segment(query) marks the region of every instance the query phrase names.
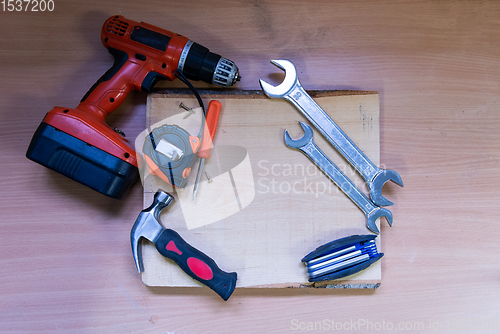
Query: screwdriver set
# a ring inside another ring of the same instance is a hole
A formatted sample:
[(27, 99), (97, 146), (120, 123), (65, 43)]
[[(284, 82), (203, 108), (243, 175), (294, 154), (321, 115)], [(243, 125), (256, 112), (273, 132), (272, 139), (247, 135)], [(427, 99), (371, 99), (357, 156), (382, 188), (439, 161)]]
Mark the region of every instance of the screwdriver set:
[(302, 260), (305, 264), (308, 272), (309, 282), (315, 282), (329, 280), (333, 280), (355, 274), (365, 269), (382, 258), (384, 254), (378, 252), (375, 241), (376, 235), (355, 235), (336, 240), (319, 247), (312, 252), (305, 256)]

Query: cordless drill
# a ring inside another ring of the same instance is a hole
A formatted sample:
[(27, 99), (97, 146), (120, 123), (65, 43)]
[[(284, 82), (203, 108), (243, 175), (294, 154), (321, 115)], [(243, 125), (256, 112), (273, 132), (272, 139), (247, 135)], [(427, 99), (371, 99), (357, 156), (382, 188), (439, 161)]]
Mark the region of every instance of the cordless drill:
[(102, 42), (114, 58), (114, 64), (88, 91), (75, 109), (54, 107), (45, 117), (35, 133), (26, 154), (27, 158), (64, 175), (108, 196), (115, 198), (122, 198), (138, 177), (137, 158), (135, 152), (122, 132), (111, 127), (105, 122), (105, 118), (121, 104), (132, 89), (150, 92), (159, 80), (173, 80), (178, 77), (182, 79), (198, 80), (224, 87), (230, 87), (240, 79), (238, 68), (233, 62), (209, 51), (206, 47), (196, 43), (183, 36), (143, 22), (139, 23), (120, 16), (112, 16), (104, 23), (101, 33)]

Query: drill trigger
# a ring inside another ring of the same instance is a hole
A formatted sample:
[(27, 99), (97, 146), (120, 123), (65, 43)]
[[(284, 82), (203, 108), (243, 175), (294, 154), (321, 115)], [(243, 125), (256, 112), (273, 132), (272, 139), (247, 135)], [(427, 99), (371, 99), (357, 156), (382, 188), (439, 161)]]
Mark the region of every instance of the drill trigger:
[(159, 73), (152, 71), (147, 74), (143, 81), (141, 85), (141, 89), (143, 92), (150, 93), (152, 92), (152, 90), (158, 81), (163, 80), (167, 80), (167, 77)]

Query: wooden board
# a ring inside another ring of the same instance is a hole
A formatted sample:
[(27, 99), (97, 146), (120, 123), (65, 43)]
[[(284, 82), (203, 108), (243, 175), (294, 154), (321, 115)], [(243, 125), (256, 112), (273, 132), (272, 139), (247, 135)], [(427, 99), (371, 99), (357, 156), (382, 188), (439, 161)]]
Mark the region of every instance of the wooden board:
[[(381, 281), (381, 268), (380, 261), (366, 270), (341, 280), (312, 285), (307, 280), (307, 274), (301, 258), (319, 246), (336, 239), (355, 234), (369, 234), (363, 213), (301, 153), (285, 146), (283, 136), (285, 127), (295, 139), (304, 134), (297, 121), (307, 121), (291, 104), (282, 100), (270, 100), (257, 91), (225, 92), (205, 92), (202, 97), (206, 103), (213, 98), (222, 102), (222, 108), (212, 156), (204, 168), (213, 181), (209, 183), (204, 175), (196, 202), (191, 200), (193, 183), (198, 166), (197, 161), (190, 176), (190, 183), (184, 190), (176, 191), (156, 177), (144, 177), (144, 207), (149, 206), (155, 191), (159, 188), (174, 194), (177, 200), (161, 214), (162, 224), (177, 231), (187, 241), (213, 258), (223, 270), (238, 272), (237, 287), (292, 287), (311, 286), (377, 288)], [(375, 164), (379, 165), (379, 95), (375, 92), (321, 91), (311, 93), (317, 102), (342, 128)], [(187, 112), (179, 108), (180, 102), (193, 107), (198, 105), (192, 94), (179, 91), (149, 94), (147, 105), (147, 128), (138, 138), (136, 146), (139, 153), (146, 135), (152, 129), (163, 124), (177, 124), (195, 136), (198, 132), (202, 114), (199, 108), (188, 119), (183, 119)], [(150, 286), (201, 287), (171, 261), (161, 256), (150, 241), (142, 241), (142, 248), (145, 271), (142, 277), (145, 284)], [(367, 189), (362, 179), (342, 157), (315, 130), (314, 141), (366, 194)], [(380, 250), (380, 236), (376, 242)]]

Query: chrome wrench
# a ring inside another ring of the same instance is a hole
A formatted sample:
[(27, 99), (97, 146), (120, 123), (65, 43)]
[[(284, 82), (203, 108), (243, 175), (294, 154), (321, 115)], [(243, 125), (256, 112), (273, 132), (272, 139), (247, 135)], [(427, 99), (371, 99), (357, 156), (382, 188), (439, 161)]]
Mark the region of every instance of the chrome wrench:
[(389, 210), (375, 206), (369, 198), (339, 169), (324, 153), (313, 141), (313, 132), (310, 126), (300, 121), (300, 124), (305, 132), (302, 138), (293, 141), (286, 129), (284, 135), (285, 144), (290, 148), (298, 150), (305, 154), (309, 159), (327, 175), (329, 179), (335, 183), (364, 213), (367, 220), (366, 224), (368, 229), (376, 234), (380, 233), (375, 221), (384, 215), (390, 226), (392, 226), (393, 216)]
[(273, 86), (261, 79), (260, 84), (263, 91), (270, 98), (282, 98), (292, 103), (345, 158), (362, 175), (366, 182), (370, 191), (370, 197), (374, 204), (381, 206), (388, 206), (394, 204), (382, 196), (382, 187), (388, 180), (392, 181), (400, 186), (404, 186), (402, 180), (398, 173), (392, 170), (386, 170), (378, 168), (354, 143), (311, 97), (303, 88), (299, 81), (295, 67), (292, 62), (285, 60), (273, 60), (270, 62), (285, 71), (285, 77), (283, 82), (277, 86)]

